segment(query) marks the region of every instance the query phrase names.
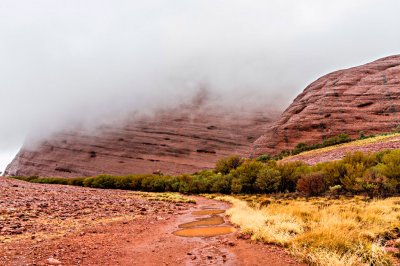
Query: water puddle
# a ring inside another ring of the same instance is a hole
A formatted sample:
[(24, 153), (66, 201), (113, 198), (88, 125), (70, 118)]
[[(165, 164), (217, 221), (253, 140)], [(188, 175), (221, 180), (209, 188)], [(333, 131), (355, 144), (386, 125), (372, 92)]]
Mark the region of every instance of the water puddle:
[(181, 228), (189, 228), (193, 227), (204, 226), (219, 225), (224, 223), (224, 219), (222, 217), (218, 216), (214, 216), (207, 218), (203, 218), (199, 219), (196, 221), (185, 223), (178, 226)]
[(202, 209), (204, 210), (193, 211), (191, 214), (195, 216), (203, 216), (208, 215), (211, 217), (203, 218), (195, 218), (195, 220), (191, 222), (184, 223), (179, 225), (180, 230), (173, 232), (174, 235), (184, 237), (210, 237), (222, 235), (229, 234), (235, 231), (235, 228), (230, 226), (217, 226), (225, 223), (225, 222), (222, 216), (217, 215), (225, 212), (225, 210), (217, 209)]
[(218, 209), (218, 207), (214, 206), (205, 206), (200, 208), (203, 210), (214, 209)]
[(221, 214), (225, 212), (225, 210), (211, 209), (207, 209), (205, 210), (195, 211), (191, 213), (194, 215), (200, 216), (205, 215), (210, 215)]
[(208, 227), (199, 227), (184, 229), (173, 232), (174, 235), (184, 237), (209, 237), (221, 235), (229, 234), (235, 231), (236, 230), (232, 227), (228, 226), (212, 226)]
[(200, 209), (216, 209), (217, 208), (217, 204), (212, 204), (204, 206)]

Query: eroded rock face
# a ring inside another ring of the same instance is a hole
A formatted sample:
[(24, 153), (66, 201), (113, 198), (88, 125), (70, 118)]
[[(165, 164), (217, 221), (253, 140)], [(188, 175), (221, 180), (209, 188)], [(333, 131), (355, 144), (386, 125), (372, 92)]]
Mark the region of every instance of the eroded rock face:
[(400, 55), (384, 58), (362, 66), (334, 72), (322, 77), (311, 84), (298, 96), (282, 115), (280, 119), (276, 122), (253, 144), (252, 156), (266, 153), (275, 154), (283, 150), (291, 150), (300, 142), (310, 144), (322, 142), (323, 138), (345, 133), (357, 138), (362, 130), (366, 134), (388, 132), (400, 124)]
[(107, 173), (119, 175), (139, 173), (149, 173), (160, 172), (166, 174), (191, 173), (202, 169), (211, 168), (217, 159), (233, 154), (243, 154), (251, 147), (251, 143), (265, 131), (265, 126), (271, 124), (278, 116), (280, 112), (271, 112), (267, 115), (260, 111), (234, 111), (214, 106), (185, 106), (173, 110), (161, 111), (153, 116), (125, 122), (119, 125), (103, 126), (96, 134), (90, 131), (61, 132), (44, 141), (33, 150), (23, 148), (6, 170), (5, 175), (34, 176), (60, 176), (65, 177), (90, 176)]

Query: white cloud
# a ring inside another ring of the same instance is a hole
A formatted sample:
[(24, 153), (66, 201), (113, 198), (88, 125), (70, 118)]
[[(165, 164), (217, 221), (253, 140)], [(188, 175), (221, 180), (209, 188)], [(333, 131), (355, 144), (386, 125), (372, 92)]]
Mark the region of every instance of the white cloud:
[(238, 0), (149, 0), (145, 1), (51, 0), (1, 0), (0, 5), (0, 97), (2, 104), (0, 115), (0, 149), (16, 149), (30, 131), (43, 134), (73, 123), (111, 117), (133, 110), (150, 111), (158, 106), (173, 105), (193, 95), (199, 87), (205, 85), (216, 95), (230, 103), (257, 101), (266, 105), (278, 104), (282, 109), (309, 83), (321, 75), (339, 68), (360, 64), (384, 56), (398, 53), (400, 45), (399, 19), (400, 1), (378, 1), (368, 0), (340, 1)]

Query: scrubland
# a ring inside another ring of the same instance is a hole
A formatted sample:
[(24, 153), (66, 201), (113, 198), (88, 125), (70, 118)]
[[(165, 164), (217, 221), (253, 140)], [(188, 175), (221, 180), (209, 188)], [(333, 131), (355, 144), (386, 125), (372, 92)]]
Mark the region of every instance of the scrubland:
[(331, 266), (348, 265), (392, 265), (400, 255), (398, 248), (400, 247), (400, 197), (395, 197), (384, 199), (367, 201), (361, 197), (333, 199), (321, 198), (275, 199), (269, 196), (252, 195), (254, 196), (221, 196), (216, 199), (232, 202), (232, 207), (226, 212), (230, 217), (231, 222), (239, 227), (243, 233), (251, 235), (252, 239), (289, 248), (292, 253), (312, 265), (327, 265)]
[[(373, 153), (359, 151), (348, 153), (340, 160), (331, 161), (309, 165), (300, 161), (289, 162), (279, 161), (266, 155), (253, 159), (249, 159), (232, 156), (217, 161), (214, 169), (206, 170), (190, 174), (171, 176), (161, 174), (119, 176), (103, 175), (95, 177), (69, 178), (16, 177), (14, 178), (36, 183), (62, 184), (95, 188), (133, 190), (132, 194), (152, 200), (159, 200), (173, 202), (191, 202), (191, 200), (171, 192), (177, 192), (189, 194), (213, 193), (212, 197), (229, 202), (233, 205), (227, 212), (232, 222), (239, 227), (243, 233), (250, 235), (254, 240), (286, 247), (295, 255), (309, 264), (325, 266), (353, 265), (390, 265), (398, 263), (400, 243), (400, 179), (400, 149), (388, 149)], [(368, 138), (358, 142), (390, 141), (390, 137), (380, 136), (375, 138)], [(343, 135), (323, 144), (341, 143), (349, 141)], [(299, 149), (309, 149), (300, 145)], [(143, 191), (152, 192), (146, 195)]]
[(69, 178), (21, 177), (14, 178), (36, 183), (43, 183), (62, 184), (97, 188), (120, 189), (153, 192), (207, 193), (240, 194), (267, 193), (300, 193), (307, 196), (352, 194), (356, 195), (365, 194), (371, 197), (386, 197), (392, 195), (398, 195), (400, 191), (400, 149), (396, 150), (385, 150), (375, 153), (354, 152), (348, 154), (341, 160), (316, 164), (311, 166), (299, 161), (293, 162), (278, 162), (274, 160), (244, 159), (237, 156), (233, 156), (219, 160), (213, 170), (206, 170), (191, 174), (186, 174), (175, 176), (171, 176), (159, 174), (122, 176), (102, 175), (95, 177)]

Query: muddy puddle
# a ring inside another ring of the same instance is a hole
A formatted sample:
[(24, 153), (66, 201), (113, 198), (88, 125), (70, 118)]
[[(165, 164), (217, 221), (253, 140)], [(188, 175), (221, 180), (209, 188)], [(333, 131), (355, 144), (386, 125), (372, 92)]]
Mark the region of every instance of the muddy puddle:
[(216, 204), (211, 204), (209, 205), (204, 206), (200, 209), (218, 209)]
[(207, 209), (209, 208), (197, 211), (193, 211), (191, 214), (194, 216), (210, 216), (205, 218), (195, 218), (195, 220), (191, 222), (185, 223), (179, 225), (180, 230), (173, 232), (174, 235), (184, 237), (211, 237), (221, 235), (229, 234), (235, 231), (235, 228), (230, 226), (224, 225), (225, 221), (223, 217), (217, 214), (223, 214), (226, 210), (216, 209)]
[(204, 215), (208, 215), (221, 214), (225, 212), (225, 210), (211, 209), (203, 209), (205, 210), (195, 211), (191, 213), (194, 215), (200, 216)]
[(202, 218), (198, 219), (195, 221), (182, 224), (179, 225), (180, 228), (189, 228), (201, 226), (212, 226), (219, 225), (224, 223), (224, 219), (220, 216), (211, 216), (213, 217), (206, 218)]
[(190, 228), (179, 230), (173, 233), (177, 236), (190, 237), (209, 237), (227, 234), (234, 232), (236, 230), (232, 227), (228, 226), (211, 226), (209, 227), (200, 227)]

